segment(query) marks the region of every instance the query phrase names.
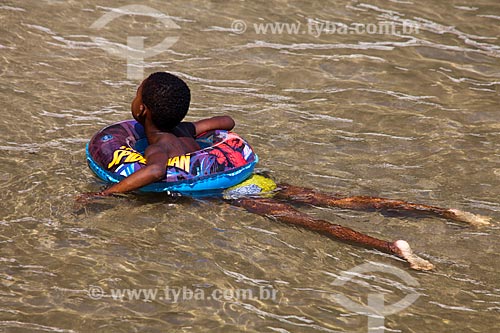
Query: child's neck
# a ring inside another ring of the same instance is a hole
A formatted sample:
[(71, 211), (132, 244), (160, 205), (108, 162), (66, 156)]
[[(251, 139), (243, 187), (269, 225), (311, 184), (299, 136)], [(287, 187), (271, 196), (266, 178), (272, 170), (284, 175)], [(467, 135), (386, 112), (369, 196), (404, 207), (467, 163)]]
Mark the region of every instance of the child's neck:
[(155, 143), (160, 139), (161, 135), (167, 133), (163, 131), (162, 131), (156, 127), (153, 123), (151, 119), (151, 117), (147, 116), (145, 122), (144, 127), (146, 136), (150, 145)]

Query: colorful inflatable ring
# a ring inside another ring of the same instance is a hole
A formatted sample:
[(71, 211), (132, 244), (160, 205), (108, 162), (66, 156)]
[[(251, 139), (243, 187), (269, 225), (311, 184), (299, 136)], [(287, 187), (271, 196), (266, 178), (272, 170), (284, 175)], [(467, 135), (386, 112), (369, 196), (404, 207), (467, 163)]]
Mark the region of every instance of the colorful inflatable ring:
[[(258, 161), (258, 157), (246, 141), (233, 132), (221, 130), (216, 130), (201, 134), (196, 139), (202, 150), (180, 156), (172, 157), (168, 161), (164, 180), (142, 187), (139, 191), (150, 192), (174, 192), (186, 194), (220, 191), (238, 184), (249, 177)], [(101, 130), (95, 134), (86, 147), (86, 154), (89, 167), (101, 180), (111, 183), (116, 183), (145, 166), (146, 162), (143, 153), (148, 144), (143, 126), (133, 120), (128, 120), (113, 124)]]

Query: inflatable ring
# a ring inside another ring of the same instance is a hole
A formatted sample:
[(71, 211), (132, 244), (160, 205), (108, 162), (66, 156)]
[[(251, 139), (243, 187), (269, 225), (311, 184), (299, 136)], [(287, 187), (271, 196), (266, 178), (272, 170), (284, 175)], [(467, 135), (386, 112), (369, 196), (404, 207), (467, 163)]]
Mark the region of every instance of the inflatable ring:
[[(185, 194), (191, 194), (220, 191), (238, 184), (247, 179), (252, 173), (258, 158), (249, 144), (243, 139), (233, 132), (221, 130), (214, 130), (202, 134), (196, 137), (196, 141), (201, 146), (200, 150), (180, 156), (170, 158), (167, 163), (165, 176), (161, 181), (150, 184), (141, 188), (140, 191), (149, 192), (175, 192)], [(148, 144), (143, 126), (133, 120), (125, 120), (111, 125), (101, 130), (93, 136), (86, 147), (87, 162), (91, 170), (102, 180), (109, 183), (116, 183), (145, 166), (146, 162), (143, 154)]]

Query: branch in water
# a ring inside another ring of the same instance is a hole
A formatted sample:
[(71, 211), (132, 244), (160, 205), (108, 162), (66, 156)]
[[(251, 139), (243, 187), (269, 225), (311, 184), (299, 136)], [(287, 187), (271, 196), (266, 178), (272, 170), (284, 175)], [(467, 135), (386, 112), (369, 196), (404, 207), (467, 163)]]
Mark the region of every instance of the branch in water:
[(233, 204), (240, 206), (252, 213), (267, 217), (271, 217), (281, 222), (299, 226), (307, 229), (325, 234), (335, 239), (356, 245), (376, 249), (402, 258), (409, 262), (411, 268), (418, 270), (430, 270), (434, 267), (431, 263), (415, 255), (406, 241), (400, 240), (393, 242), (389, 242), (366, 235), (349, 228), (322, 220), (315, 219), (304, 213), (297, 210), (288, 204), (267, 198), (241, 198), (233, 201)]
[(384, 198), (364, 196), (358, 196), (344, 197), (337, 195), (328, 194), (309, 189), (286, 184), (282, 184), (279, 191), (276, 195), (277, 198), (288, 199), (298, 202), (316, 205), (358, 210), (371, 210), (369, 209), (379, 210), (415, 213), (423, 215), (433, 215), (461, 222), (468, 223), (475, 226), (481, 226), (490, 224), (490, 218), (454, 209), (450, 209), (421, 204), (417, 204), (400, 200), (396, 200)]

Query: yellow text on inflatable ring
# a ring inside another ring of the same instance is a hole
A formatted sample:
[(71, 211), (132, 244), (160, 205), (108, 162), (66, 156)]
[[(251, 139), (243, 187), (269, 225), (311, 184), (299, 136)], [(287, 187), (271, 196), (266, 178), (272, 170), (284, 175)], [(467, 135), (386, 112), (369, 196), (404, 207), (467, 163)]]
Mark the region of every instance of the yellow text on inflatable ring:
[[(115, 150), (113, 154), (113, 158), (111, 162), (108, 164), (108, 169), (111, 169), (113, 166), (118, 165), (121, 163), (128, 163), (138, 162), (142, 164), (146, 164), (146, 159), (139, 153), (128, 147), (124, 146), (123, 146), (119, 149)], [(122, 162), (122, 161), (125, 157), (125, 160)]]
[(180, 155), (182, 156), (178, 156), (170, 158), (169, 159), (167, 163), (167, 166), (173, 166), (177, 168), (181, 169), (188, 173), (189, 173), (190, 169), (190, 155)]

